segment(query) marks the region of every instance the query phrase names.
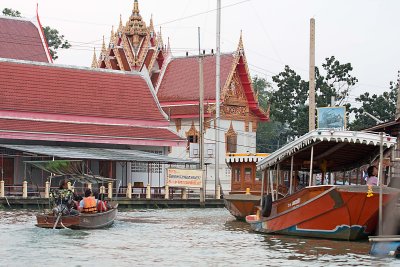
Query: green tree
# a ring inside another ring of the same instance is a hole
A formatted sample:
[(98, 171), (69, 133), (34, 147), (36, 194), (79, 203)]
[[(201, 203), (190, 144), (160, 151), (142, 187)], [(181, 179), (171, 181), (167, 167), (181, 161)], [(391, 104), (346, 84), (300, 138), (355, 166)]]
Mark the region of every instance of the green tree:
[(19, 11), (8, 8), (4, 8), (2, 12), (3, 14), (3, 15), (7, 16), (16, 17), (21, 17), (21, 13)]
[[(49, 51), (51, 56), (54, 61), (58, 58), (57, 54), (57, 50), (60, 49), (67, 49), (71, 47), (71, 44), (66, 40), (64, 40), (64, 35), (61, 35), (58, 31), (58, 30), (50, 28), (49, 26), (46, 26), (42, 28), (49, 47)], [(8, 8), (4, 8), (2, 12), (5, 16), (20, 17), (21, 17), (21, 13), (19, 11)]]
[[(257, 152), (270, 153), (276, 150), (284, 141), (281, 134), (284, 130), (283, 126), (280, 122), (276, 121), (272, 118), (270, 118), (270, 122), (264, 123), (266, 122), (259, 123), (257, 130)], [(258, 96), (258, 101), (260, 106), (266, 111), (269, 107), (270, 103), (270, 99), (273, 93), (271, 84), (264, 79), (257, 76), (253, 77), (253, 87), (255, 91)]]
[[(271, 95), (271, 116), (275, 121), (279, 122), (285, 127), (282, 133), (284, 142), (289, 141), (308, 132), (308, 93), (309, 83), (305, 81), (293, 70), (289, 66), (285, 66), (285, 70), (277, 75), (273, 76), (273, 80), (276, 84), (277, 88)], [(350, 63), (342, 64), (333, 57), (326, 58), (321, 71), (316, 66), (316, 103), (317, 107), (325, 107), (331, 104), (331, 96), (335, 96), (337, 105), (342, 105), (352, 88), (359, 80), (350, 74), (353, 69)], [(346, 107), (349, 109), (351, 105), (347, 104)]]
[(377, 124), (376, 120), (365, 114), (366, 111), (370, 114), (383, 121), (389, 121), (394, 119), (396, 110), (396, 105), (398, 88), (399, 84), (394, 82), (390, 82), (389, 91), (384, 92), (380, 95), (374, 94), (371, 95), (367, 92), (361, 95), (354, 100), (361, 103), (361, 107), (357, 108), (351, 108), (350, 111), (354, 113), (355, 119), (349, 124), (349, 129), (354, 130), (360, 130), (368, 128), (373, 126)]

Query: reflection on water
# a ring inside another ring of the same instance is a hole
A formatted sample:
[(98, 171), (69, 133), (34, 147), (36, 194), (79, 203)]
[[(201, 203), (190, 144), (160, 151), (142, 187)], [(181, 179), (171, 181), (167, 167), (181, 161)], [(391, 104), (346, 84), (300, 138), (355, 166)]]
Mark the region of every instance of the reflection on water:
[(225, 209), (165, 209), (158, 210), (123, 211), (119, 213), (115, 225), (106, 229), (86, 231), (64, 229), (58, 230), (35, 228), (35, 212), (23, 210), (0, 210), (0, 266), (43, 266), (47, 265), (64, 266), (227, 266), (376, 266), (399, 266), (399, 261), (391, 258), (379, 259), (368, 255), (370, 244), (366, 242), (352, 242), (311, 239), (274, 235), (262, 235), (251, 232), (247, 223), (234, 220)]

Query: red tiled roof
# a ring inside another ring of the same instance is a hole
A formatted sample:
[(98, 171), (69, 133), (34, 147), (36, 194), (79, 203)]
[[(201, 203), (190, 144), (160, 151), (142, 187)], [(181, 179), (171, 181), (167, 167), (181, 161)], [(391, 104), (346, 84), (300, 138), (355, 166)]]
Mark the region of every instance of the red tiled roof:
[[(199, 68), (198, 57), (182, 57), (173, 59), (168, 65), (157, 94), (160, 102), (169, 101), (199, 100)], [(204, 73), (204, 100), (215, 100), (215, 84), (216, 80), (215, 76), (216, 70), (215, 55), (208, 55), (204, 57), (204, 63), (203, 67)], [(231, 69), (233, 63), (234, 57), (232, 54), (223, 54), (221, 57), (221, 87), (223, 86)]]
[[(183, 116), (199, 117), (199, 105), (185, 105), (183, 106), (166, 106), (162, 107), (165, 113), (171, 118), (180, 118)], [(208, 105), (204, 105), (205, 109), (205, 116), (210, 116), (210, 114), (206, 112), (207, 106)]]
[(0, 110), (55, 114), (59, 114), (111, 118), (117, 118), (133, 120), (146, 120), (151, 125), (151, 121), (166, 122), (166, 118), (162, 114), (156, 98), (152, 93), (145, 79), (139, 74), (134, 73), (103, 71), (89, 69), (60, 67), (49, 64), (43, 64), (9, 60), (0, 60)]
[(58, 122), (35, 121), (11, 119), (0, 119), (0, 138), (17, 139), (42, 140), (53, 141), (72, 141), (77, 142), (100, 143), (129, 144), (157, 144), (153, 141), (159, 141), (159, 145), (171, 145), (171, 143), (183, 143), (187, 142), (166, 128), (148, 127), (123, 126), (119, 125), (107, 125), (85, 124)]
[(24, 60), (44, 62), (49, 62), (40, 36), (38, 28), (30, 21), (4, 17), (0, 17), (0, 58), (8, 58)]

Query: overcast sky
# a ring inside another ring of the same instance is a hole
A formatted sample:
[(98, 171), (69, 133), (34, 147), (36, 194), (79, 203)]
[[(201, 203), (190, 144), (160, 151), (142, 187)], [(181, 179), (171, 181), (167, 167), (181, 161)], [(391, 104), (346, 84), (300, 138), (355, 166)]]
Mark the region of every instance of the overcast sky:
[[(222, 0), (221, 52), (230, 52), (236, 49), (241, 30), (243, 31), (244, 45), (251, 73), (271, 80), (271, 76), (283, 70), (284, 65), (288, 65), (301, 75), (304, 79), (308, 81), (309, 53), (309, 21), (313, 16), (316, 20), (316, 65), (320, 67), (325, 58), (333, 55), (342, 63), (351, 63), (354, 69), (353, 73), (359, 80), (358, 86), (352, 91), (350, 102), (354, 102), (354, 97), (366, 91), (373, 93), (380, 93), (388, 89), (390, 81), (397, 79), (397, 72), (400, 68), (400, 41), (398, 13), (400, 9), (400, 1), (394, 0), (314, 0), (281, 0), (277, 1), (267, 0)], [(68, 50), (58, 52), (59, 58), (55, 63), (84, 66), (90, 66), (94, 47), (99, 53), (103, 34), (108, 41), (112, 25), (118, 26), (120, 13), (124, 25), (132, 11), (134, 0), (120, 0), (114, 1), (96, 0), (0, 0), (0, 10), (6, 7), (21, 11), (22, 15), (29, 18), (35, 15), (36, 5), (39, 1), (39, 14), (43, 25), (58, 29), (73, 46)], [(197, 27), (201, 27), (201, 46), (208, 51), (215, 47), (216, 17), (216, 0), (139, 0), (140, 13), (148, 26), (151, 14), (157, 29), (161, 28), (164, 41), (169, 37), (173, 55), (183, 55), (187, 50), (191, 54), (196, 54), (198, 50)]]

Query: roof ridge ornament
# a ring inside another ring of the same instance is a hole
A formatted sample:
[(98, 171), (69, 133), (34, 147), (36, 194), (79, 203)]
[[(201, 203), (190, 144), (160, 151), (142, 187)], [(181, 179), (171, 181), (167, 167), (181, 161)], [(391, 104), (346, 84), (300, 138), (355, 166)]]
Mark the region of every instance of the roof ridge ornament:
[(97, 59), (95, 46), (94, 48), (93, 57), (91, 67), (94, 68), (98, 68), (98, 64)]

